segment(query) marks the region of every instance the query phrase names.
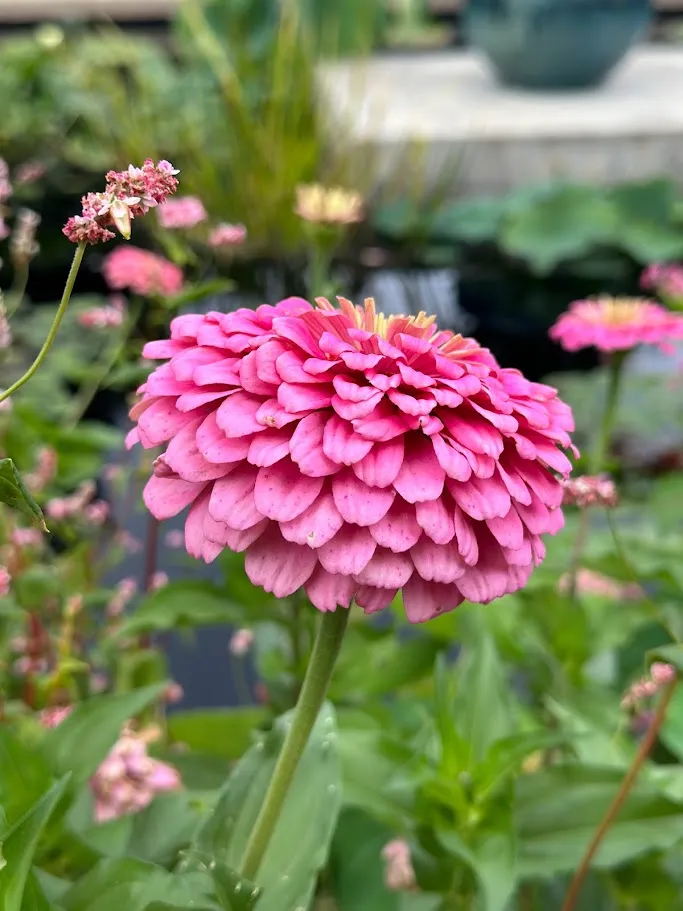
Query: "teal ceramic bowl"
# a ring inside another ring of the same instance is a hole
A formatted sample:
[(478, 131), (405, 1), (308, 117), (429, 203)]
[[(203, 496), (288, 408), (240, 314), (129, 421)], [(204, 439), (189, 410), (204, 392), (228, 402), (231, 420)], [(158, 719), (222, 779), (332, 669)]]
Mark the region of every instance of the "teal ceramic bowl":
[(646, 31), (651, 17), (650, 0), (469, 0), (464, 17), (464, 25), (470, 46), (481, 50), (490, 62), (501, 82), (511, 86), (540, 90), (568, 90), (588, 88), (599, 84)]

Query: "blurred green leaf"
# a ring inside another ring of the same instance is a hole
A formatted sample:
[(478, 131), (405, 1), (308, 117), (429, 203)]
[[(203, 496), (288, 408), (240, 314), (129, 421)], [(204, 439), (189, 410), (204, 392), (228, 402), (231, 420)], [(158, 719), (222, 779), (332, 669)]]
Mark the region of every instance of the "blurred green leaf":
[(2, 724), (0, 728), (0, 802), (9, 823), (13, 823), (31, 807), (47, 789), (51, 780), (49, 769), (39, 752), (25, 745), (11, 729), (8, 725)]
[(329, 864), (334, 899), (339, 911), (400, 911), (400, 893), (387, 889), (384, 880), (385, 863), (382, 858), (382, 848), (396, 835), (391, 829), (375, 820), (359, 807), (345, 809), (341, 814), (332, 843)]
[(613, 237), (617, 216), (614, 206), (599, 188), (577, 184), (560, 186), (541, 198), (530, 199), (525, 206), (521, 205), (506, 217), (500, 237), (500, 243), (508, 254), (522, 258), (539, 274), (547, 274), (561, 263), (590, 253), (596, 245), (608, 243)]
[(33, 497), (26, 487), (14, 463), (11, 458), (2, 458), (0, 462), (0, 501), (29, 517), (45, 531), (47, 531), (42, 511)]
[(174, 629), (199, 627), (223, 623), (232, 623), (239, 622), (240, 616), (236, 606), (227, 598), (224, 589), (207, 582), (189, 581), (171, 583), (145, 596), (135, 611), (123, 621), (116, 635), (118, 639)]
[[(258, 884), (264, 890), (258, 906), (260, 911), (289, 911), (308, 906), (321, 868), (325, 863), (341, 805), (341, 780), (335, 717), (332, 706), (326, 702), (320, 713), (300, 761), (259, 871)], [(232, 870), (239, 869), (247, 842), (260, 808), (286, 733), (291, 723), (291, 712), (277, 720), (271, 732), (249, 750), (235, 766), (222, 791), (214, 811), (201, 826), (196, 834), (189, 859), (206, 865), (208, 859), (219, 860)]]
[[(623, 769), (605, 768), (579, 764), (569, 764), (550, 768), (532, 775), (521, 776), (516, 783), (515, 822), (518, 841), (520, 875), (524, 877), (548, 877), (575, 870), (604, 814), (614, 797), (623, 778)], [(610, 828), (593, 862), (594, 867), (609, 868), (655, 850), (666, 850), (683, 838), (683, 805), (665, 797), (650, 785), (641, 782), (636, 784), (619, 815)]]
[(57, 805), (67, 786), (67, 775), (51, 787), (33, 806), (30, 810), (2, 835), (0, 842), (5, 863), (0, 872), (0, 906), (3, 911), (21, 911), (27, 879), (43, 828)]
[(204, 709), (174, 712), (168, 716), (168, 732), (173, 740), (187, 745), (192, 751), (232, 759), (240, 758), (252, 741), (254, 731), (264, 724), (269, 715), (264, 707), (250, 706), (227, 709)]
[(219, 909), (218, 905), (213, 901), (213, 889), (210, 877), (202, 873), (173, 874), (156, 865), (129, 858), (102, 861), (82, 876), (59, 900), (64, 911), (136, 911), (142, 911), (155, 902), (165, 903), (175, 908)]

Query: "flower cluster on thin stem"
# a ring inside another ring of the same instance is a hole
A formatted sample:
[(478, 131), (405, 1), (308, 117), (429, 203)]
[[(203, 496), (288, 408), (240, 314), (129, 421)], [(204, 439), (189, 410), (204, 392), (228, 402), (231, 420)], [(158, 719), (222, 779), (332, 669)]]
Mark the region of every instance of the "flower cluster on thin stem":
[(665, 686), (676, 679), (676, 670), (672, 665), (662, 662), (654, 662), (651, 666), (648, 675), (637, 680), (631, 685), (622, 698), (621, 705), (622, 709), (635, 709), (645, 700), (653, 697)]
[(572, 505), (582, 509), (594, 506), (599, 506), (612, 509), (618, 505), (619, 498), (617, 489), (612, 479), (603, 473), (595, 476), (586, 475), (561, 480), (563, 491), (563, 506)]
[(82, 214), (70, 217), (63, 229), (65, 236), (74, 243), (96, 244), (113, 239), (115, 235), (109, 228), (114, 227), (128, 240), (131, 232), (131, 220), (166, 202), (167, 198), (176, 191), (178, 184), (175, 175), (179, 173), (168, 161), (162, 160), (155, 165), (151, 159), (147, 159), (141, 168), (130, 165), (126, 171), (109, 171), (106, 175), (106, 187), (103, 193), (91, 192), (82, 197)]

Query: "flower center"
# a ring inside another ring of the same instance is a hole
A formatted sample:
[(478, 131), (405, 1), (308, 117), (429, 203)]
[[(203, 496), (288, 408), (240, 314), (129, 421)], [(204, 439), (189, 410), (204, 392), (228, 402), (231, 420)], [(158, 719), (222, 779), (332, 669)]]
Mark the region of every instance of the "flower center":
[(595, 306), (588, 318), (595, 322), (606, 323), (613, 325), (622, 325), (640, 321), (643, 317), (648, 303), (638, 298), (618, 297), (602, 297), (595, 300)]

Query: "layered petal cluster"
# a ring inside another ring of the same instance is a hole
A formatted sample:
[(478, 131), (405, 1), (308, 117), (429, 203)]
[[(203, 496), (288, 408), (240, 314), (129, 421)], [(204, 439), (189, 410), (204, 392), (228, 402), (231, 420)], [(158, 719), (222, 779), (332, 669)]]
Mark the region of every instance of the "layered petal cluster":
[(369, 613), (386, 607), (401, 589), (408, 619), (419, 623), (468, 600), (484, 602), (520, 588), (545, 553), (541, 537), (562, 527), (562, 487), (556, 473), (565, 477), (572, 466), (562, 450), (571, 446), (572, 414), (551, 387), (527, 381), (517, 370), (500, 368), (491, 354), (471, 339), (435, 330), (430, 316), (384, 318), (369, 299), (361, 309), (340, 298), (340, 310), (321, 298), (315, 307), (296, 297), (273, 306), (177, 317), (171, 325), (171, 339), (147, 344), (144, 357), (169, 360), (150, 375), (130, 416), (138, 423), (128, 439), (149, 448), (164, 446), (143, 495), (149, 510), (162, 521), (190, 507), (185, 527), (186, 547), (192, 555), (210, 561), (224, 548), (246, 552), (246, 570), (253, 583), (282, 598), (303, 586), (313, 604), (323, 612), (355, 601)]
[(594, 347), (605, 352), (629, 350), (641, 344), (656, 345), (667, 350), (673, 341), (683, 338), (683, 317), (666, 309), (653, 301), (639, 298), (614, 298), (607, 295), (592, 299), (580, 300), (572, 303), (567, 311), (560, 316), (549, 332), (551, 338), (559, 343), (565, 350), (573, 352), (586, 347)]

